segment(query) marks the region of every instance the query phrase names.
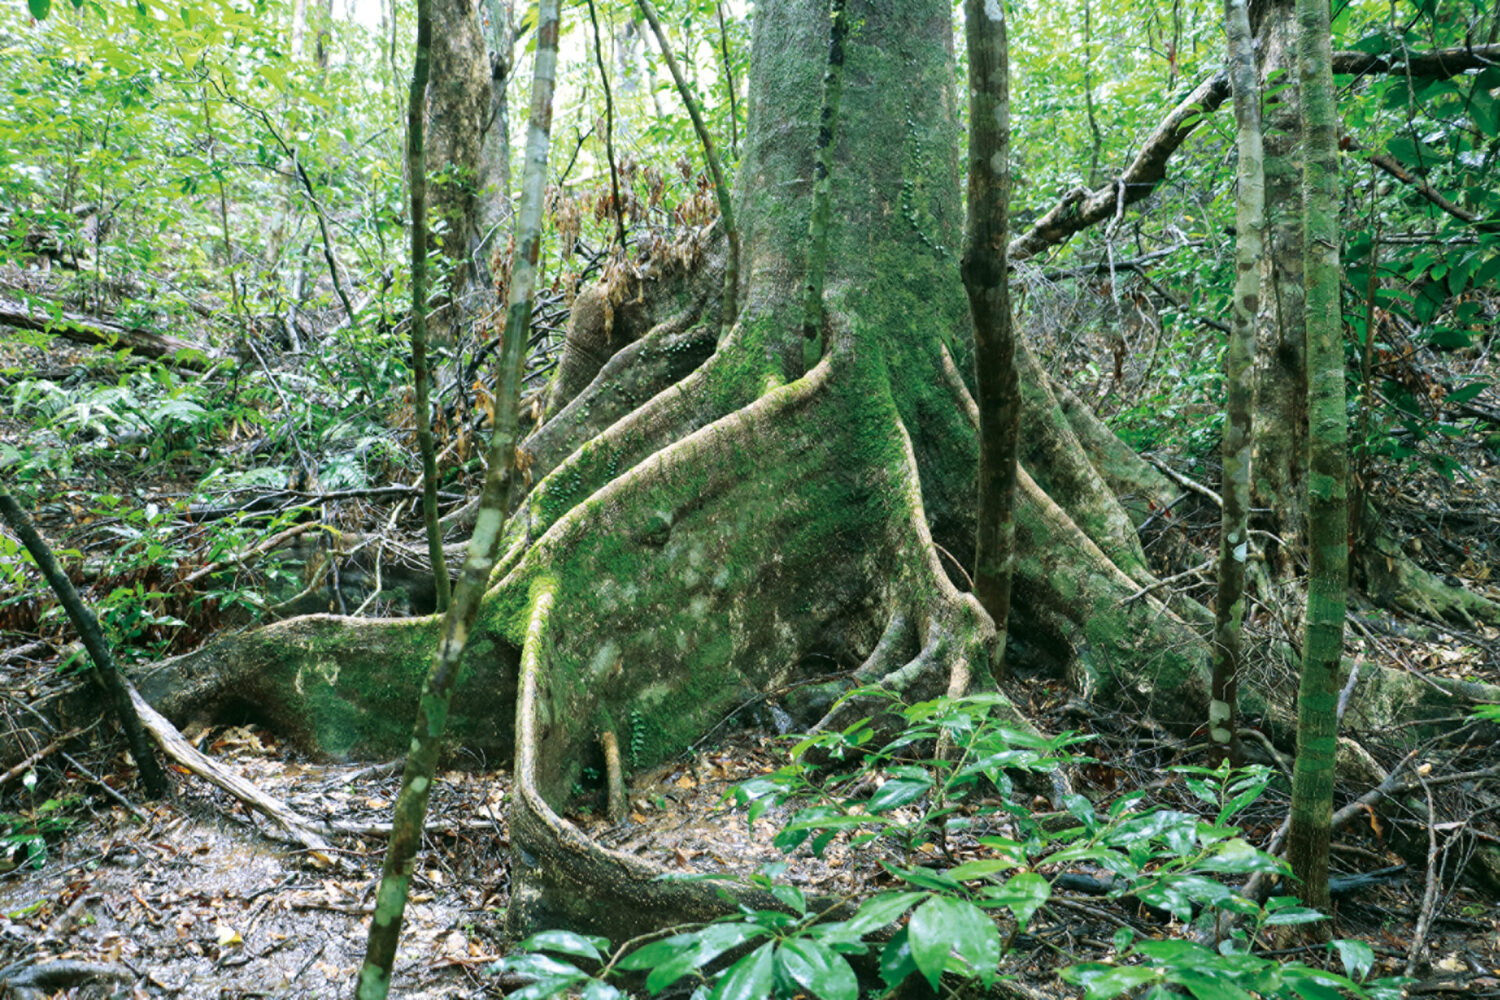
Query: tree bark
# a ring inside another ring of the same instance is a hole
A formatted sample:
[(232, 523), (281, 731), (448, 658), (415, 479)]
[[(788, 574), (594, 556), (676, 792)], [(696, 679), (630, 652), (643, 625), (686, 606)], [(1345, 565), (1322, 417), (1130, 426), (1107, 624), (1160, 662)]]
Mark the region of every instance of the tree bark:
[(425, 150), (425, 103), (430, 69), (432, 28), (431, 9), (433, 0), (417, 0), (417, 36), (408, 105), (407, 163), (411, 213), (410, 261), (412, 305), (410, 323), (416, 433), (423, 474), (422, 512), (439, 613), (447, 610), (451, 586), (443, 550), (443, 538), (438, 516), (436, 451), (431, 426), (430, 374), (427, 361), (428, 261), (427, 176)]
[(642, 13), (651, 26), (680, 95), (686, 107), (703, 150), (713, 183), (720, 212), (721, 224), (727, 240), (727, 250), (721, 311), (721, 323), (726, 331), (738, 316), (740, 237), (728, 185), (721, 166), (715, 143), (703, 119), (696, 100), (676, 59), (666, 35), (650, 0), (637, 0)]
[(1210, 735), (1225, 758), (1238, 765), (1241, 757), (1238, 739), (1237, 690), (1243, 646), (1244, 587), (1250, 550), (1249, 537), (1250, 477), (1255, 325), (1259, 307), (1259, 271), (1263, 249), (1264, 203), (1265, 193), (1260, 103), (1246, 0), (1226, 0), (1225, 13), (1229, 71), (1233, 88), (1237, 138), (1236, 275), (1226, 359), (1226, 417), (1223, 441), (1222, 504), (1212, 686), (1209, 719)]
[(1010, 186), (1010, 109), (1008, 50), (1004, 10), (998, 0), (966, 0), (965, 18), (970, 79), (967, 230), (961, 269), (974, 325), (976, 402), (979, 418), (978, 526), (975, 549), (974, 592), (1000, 633), (994, 667), (1000, 667), (1009, 612), (1015, 559), (1014, 501), (1017, 477), (1021, 405), (1008, 281), (1007, 245)]
[(479, 193), (491, 180), (480, 175), (482, 145), (492, 113), (492, 63), (485, 42), (475, 0), (430, 0), (433, 29), (426, 115), (431, 210), (439, 247), (449, 266), (448, 290), (435, 301), (431, 331), (437, 343), (451, 346), (473, 318), (493, 300), (493, 292), (481, 278), (488, 278), (475, 267), (474, 256), (481, 242)]
[(1337, 143), (1337, 112), (1331, 62), (1328, 0), (1297, 0), (1298, 29), (1297, 48), (1302, 107), (1304, 228), (1303, 233), (1309, 391), (1308, 528), (1309, 571), (1301, 679), (1298, 698), (1298, 742), (1293, 781), (1288, 857), (1308, 905), (1323, 909), (1329, 906), (1328, 869), (1337, 728), (1336, 702), (1340, 686), (1347, 582), (1348, 530), (1347, 477), (1348, 470), (1339, 247), (1339, 155)]

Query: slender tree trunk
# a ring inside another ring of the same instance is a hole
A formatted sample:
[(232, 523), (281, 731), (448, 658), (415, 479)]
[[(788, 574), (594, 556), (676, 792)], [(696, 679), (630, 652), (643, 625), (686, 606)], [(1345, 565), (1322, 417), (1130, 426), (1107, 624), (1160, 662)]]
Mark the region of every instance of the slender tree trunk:
[(1010, 117), (1007, 36), (1003, 8), (998, 0), (965, 0), (965, 17), (970, 83), (967, 232), (961, 269), (974, 324), (979, 450), (979, 487), (974, 584), (974, 593), (996, 624), (999, 648), (991, 660), (993, 671), (1001, 671), (1015, 560), (1014, 500), (1017, 478), (1021, 403), (1008, 284), (1008, 200), (1010, 193)]
[(674, 55), (668, 39), (650, 0), (638, 0), (641, 11), (651, 26), (680, 95), (687, 109), (703, 149), (714, 185), (728, 247), (724, 280), (721, 324), (726, 331), (733, 326), (738, 314), (736, 304), (739, 280), (739, 234), (735, 223), (731, 194), (722, 169), (714, 141), (703, 119), (696, 100)]
[(1259, 93), (1246, 0), (1226, 0), (1225, 9), (1229, 75), (1233, 89), (1237, 136), (1236, 275), (1226, 361), (1226, 420), (1223, 439), (1222, 512), (1209, 726), (1211, 736), (1223, 756), (1238, 765), (1241, 757), (1237, 734), (1237, 686), (1242, 653), (1242, 629), (1246, 568), (1250, 552), (1248, 528), (1255, 339), (1263, 242), (1265, 188)]
[(594, 0), (587, 0), (587, 7), (594, 34), (594, 53), (605, 100), (605, 148), (610, 177), (612, 198), (611, 207), (618, 243), (623, 253), (627, 240), (614, 146), (614, 102), (602, 50), (602, 40)]
[(427, 362), (428, 270), (427, 178), (425, 148), (425, 100), (430, 68), (432, 26), (430, 12), (431, 0), (417, 0), (417, 38), (408, 106), (407, 168), (410, 180), (411, 233), (410, 254), (412, 302), (410, 325), (417, 439), (423, 472), (422, 510), (436, 595), (436, 609), (441, 612), (449, 607), (450, 581), (443, 551), (442, 530), (438, 516), (436, 451), (431, 426), (430, 375)]
[(482, 142), (491, 113), (492, 68), (475, 0), (430, 0), (432, 31), (429, 84), (426, 95), (427, 159), (436, 182), (429, 186), (430, 213), (435, 223), (441, 223), (438, 244), (450, 270), (447, 288), (435, 296), (430, 331), (435, 344), (455, 344), (476, 314), (490, 303), (490, 290), (482, 280), (473, 256), (481, 240), (478, 200), (486, 180), (480, 173)]
[(142, 725), (95, 616), (86, 606), (68, 578), (58, 565), (49, 548), (9, 492), (0, 488), (0, 514), (32, 556), (71, 620), (93, 662), (92, 679), (99, 685), (125, 735), (147, 794), (153, 798), (163, 797), (169, 790), (167, 779), (146, 738)]
[(720, 51), (729, 105), (731, 143), (731, 157), (737, 159), (739, 155), (738, 112), (737, 86), (735, 81), (728, 34), (722, 0), (716, 0), (715, 9), (720, 35)]
[(485, 265), (496, 235), (509, 217), (510, 203), (508, 84), (513, 65), (514, 32), (511, 3), (507, 0), (486, 0), (483, 10), (483, 28), (490, 69), (490, 104), (483, 134), (477, 180), (478, 194), (477, 217), (479, 236), (477, 251)]
[(1083, 63), (1084, 77), (1083, 81), (1086, 116), (1091, 135), (1090, 163), (1087, 184), (1091, 188), (1098, 184), (1098, 170), (1103, 140), (1095, 109), (1092, 69), (1093, 52), (1092, 47), (1092, 9), (1089, 0), (1084, 1), (1084, 38)]
[(1256, 392), (1252, 482), (1256, 526), (1276, 536), (1265, 547), (1268, 569), (1275, 578), (1287, 579), (1300, 573), (1304, 549), (1306, 476), (1307, 372), (1303, 266), (1301, 170), (1298, 157), (1301, 133), (1300, 90), (1296, 74), (1294, 0), (1266, 0), (1259, 14), (1257, 50), (1261, 56), (1260, 83), (1267, 95), (1265, 113), (1266, 252), (1262, 261), (1261, 310), (1256, 357)]
[(357, 1000), (384, 1000), (388, 993), (409, 887), (422, 834), (433, 779), (466, 642), (477, 617), (498, 554), (511, 497), (521, 476), (516, 464), (520, 394), (538, 262), (559, 30), (559, 0), (540, 0), (530, 120), (516, 232), (516, 243), (501, 361), (502, 381), (496, 397), (495, 428), (487, 452), (487, 471), (476, 523), (453, 599), (443, 619), (442, 632), (420, 695), (401, 787), (393, 812), (393, 826), (370, 928), (367, 952), (357, 987)]
[(1328, 867), (1337, 726), (1336, 704), (1342, 655), (1347, 582), (1347, 424), (1341, 327), (1338, 212), (1339, 190), (1336, 105), (1332, 73), (1328, 0), (1298, 0), (1298, 65), (1301, 88), (1304, 155), (1304, 261), (1309, 390), (1308, 532), (1309, 578), (1298, 711), (1298, 745), (1294, 774), (1288, 856), (1308, 904), (1322, 909), (1329, 905)]

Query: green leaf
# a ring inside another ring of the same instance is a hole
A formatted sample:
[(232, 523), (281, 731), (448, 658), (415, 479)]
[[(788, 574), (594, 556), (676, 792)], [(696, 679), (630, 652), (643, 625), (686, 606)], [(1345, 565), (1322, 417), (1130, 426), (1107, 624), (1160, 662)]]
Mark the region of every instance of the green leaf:
[(926, 897), (925, 893), (908, 891), (881, 894), (870, 898), (861, 905), (855, 916), (844, 922), (844, 926), (857, 936), (862, 936), (886, 926), (898, 918), (910, 907)]
[(1225, 976), (1215, 976), (1192, 970), (1179, 969), (1169, 971), (1167, 977), (1169, 981), (1185, 987), (1199, 1000), (1254, 1000), (1251, 994), (1230, 982)]
[(892, 937), (883, 950), (880, 959), (880, 972), (882, 980), (891, 988), (896, 987), (913, 973), (918, 971), (912, 956), (909, 938), (909, 927), (903, 927)]
[(1491, 383), (1475, 381), (1452, 390), (1446, 394), (1445, 401), (1454, 405), (1465, 403), (1475, 398), (1484, 392), (1489, 387)]
[(995, 924), (981, 909), (966, 901), (937, 895), (915, 910), (908, 927), (912, 956), (918, 969), (935, 989), (943, 972), (950, 967), (950, 956), (957, 962), (956, 971), (988, 981), (993, 977), (1000, 958), (1000, 941)]
[(623, 995), (616, 987), (595, 979), (591, 979), (583, 985), (581, 992), (584, 1000), (623, 1000)]
[(681, 934), (647, 945), (628, 955), (619, 964), (620, 968), (628, 970), (650, 969), (646, 982), (649, 991), (655, 993), (685, 975), (707, 964), (723, 953), (748, 941), (766, 934), (765, 929), (755, 924), (737, 922), (710, 925), (697, 932)]
[(1096, 963), (1084, 963), (1064, 968), (1060, 974), (1064, 980), (1084, 988), (1086, 1000), (1107, 1000), (1160, 978), (1160, 971), (1144, 966), (1119, 966)]
[(1305, 924), (1316, 922), (1326, 919), (1325, 915), (1314, 909), (1298, 906), (1288, 906), (1270, 914), (1265, 922), (1265, 926), (1285, 926)]
[(772, 995), (774, 986), (774, 942), (768, 941), (730, 967), (710, 993), (709, 1000), (764, 1000)]
[(800, 915), (805, 914), (807, 909), (805, 897), (801, 890), (794, 886), (782, 884), (771, 886), (770, 891), (771, 895)]
[(1278, 872), (1282, 867), (1275, 857), (1258, 850), (1241, 838), (1235, 837), (1216, 845), (1215, 852), (1198, 865), (1201, 870), (1235, 874), (1246, 874), (1259, 871), (1270, 873)]
[(607, 938), (588, 936), (564, 930), (549, 930), (540, 932), (529, 937), (518, 946), (521, 951), (546, 951), (603, 961), (600, 948), (607, 948), (609, 943)]
[(1351, 978), (1357, 980), (1362, 979), (1368, 974), (1374, 963), (1374, 953), (1372, 947), (1364, 941), (1344, 939), (1337, 939), (1331, 943), (1333, 948), (1337, 950), (1346, 974)]
[(986, 889), (986, 898), (1004, 904), (1016, 920), (1016, 924), (1026, 928), (1033, 916), (1052, 895), (1052, 884), (1034, 871), (1024, 871), (1004, 885)]
[(786, 943), (777, 951), (777, 960), (785, 975), (808, 991), (828, 1000), (858, 1000), (858, 981), (848, 961), (819, 942), (808, 938), (797, 938)]
[(34, 18), (39, 21), (44, 20), (49, 14), (51, 7), (51, 0), (28, 0), (28, 6), (31, 13)]
[(899, 778), (887, 780), (868, 802), (867, 810), (872, 813), (886, 812), (920, 799), (931, 788), (932, 780), (928, 775), (920, 779)]
[(984, 859), (964, 863), (948, 870), (948, 877), (958, 881), (970, 881), (1005, 872), (1017, 867), (1016, 863), (1010, 860), (994, 859)]

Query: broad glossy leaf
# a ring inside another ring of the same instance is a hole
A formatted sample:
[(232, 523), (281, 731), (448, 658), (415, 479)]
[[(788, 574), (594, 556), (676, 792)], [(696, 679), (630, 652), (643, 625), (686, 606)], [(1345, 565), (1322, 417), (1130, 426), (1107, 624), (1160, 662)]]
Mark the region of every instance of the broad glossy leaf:
[(785, 975), (808, 991), (816, 994), (826, 1000), (858, 1000), (858, 981), (848, 961), (819, 942), (808, 938), (797, 938), (786, 943), (777, 952), (777, 960)]
[(868, 811), (872, 813), (886, 812), (918, 800), (931, 788), (932, 782), (930, 776), (919, 780), (904, 778), (889, 779), (876, 792), (867, 804)]
[(898, 918), (909, 908), (926, 897), (927, 893), (917, 892), (896, 892), (878, 895), (866, 900), (853, 917), (844, 922), (844, 926), (859, 936), (867, 934), (886, 926)]
[(1226, 977), (1213, 975), (1194, 970), (1173, 970), (1168, 972), (1167, 979), (1172, 982), (1187, 988), (1197, 1000), (1254, 1000), (1253, 995), (1236, 985)]
[(951, 967), (950, 956), (956, 961), (956, 969), (987, 981), (993, 977), (1000, 958), (1000, 943), (996, 925), (985, 912), (967, 901), (937, 895), (921, 905), (914, 913), (908, 926), (912, 957), (918, 969), (935, 989), (943, 972)]
[(1114, 997), (1160, 978), (1160, 971), (1142, 966), (1120, 966), (1097, 963), (1085, 963), (1065, 968), (1059, 973), (1064, 980), (1084, 988), (1086, 1000), (1110, 1000)]
[(600, 949), (608, 947), (608, 940), (601, 937), (588, 936), (565, 930), (548, 930), (540, 932), (529, 937), (519, 945), (520, 950), (533, 951), (545, 951), (592, 959), (598, 961), (602, 960)]
[(911, 952), (908, 927), (903, 927), (892, 937), (883, 950), (880, 959), (880, 971), (882, 979), (888, 986), (894, 988), (912, 974), (918, 971)]
[(1357, 980), (1362, 979), (1368, 974), (1374, 963), (1374, 952), (1370, 945), (1363, 941), (1343, 939), (1332, 941), (1332, 947), (1338, 952), (1346, 974), (1351, 978)]
[(764, 1000), (772, 995), (774, 987), (774, 943), (769, 941), (735, 963), (720, 979), (710, 994), (710, 1000)]
[(43, 20), (48, 16), (51, 6), (51, 0), (28, 0), (28, 7), (33, 17), (38, 21)]
[(1005, 885), (986, 890), (985, 895), (1003, 904), (1011, 911), (1019, 926), (1024, 928), (1038, 909), (1050, 898), (1051, 886), (1046, 878), (1034, 872), (1023, 872), (1012, 877)]

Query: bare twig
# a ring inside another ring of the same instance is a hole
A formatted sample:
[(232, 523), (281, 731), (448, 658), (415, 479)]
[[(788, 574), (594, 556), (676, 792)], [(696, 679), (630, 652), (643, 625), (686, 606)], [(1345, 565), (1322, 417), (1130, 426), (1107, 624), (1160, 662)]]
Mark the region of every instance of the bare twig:
[(1408, 953), (1404, 974), (1408, 977), (1413, 976), (1433, 919), (1439, 880), (1437, 828), (1436, 812), (1431, 788), (1420, 774), (1418, 779), (1425, 791), (1428, 840), (1427, 867), (1423, 899)]
[(76, 727), (55, 739), (23, 760), (0, 776), (0, 786), (3, 786), (29, 769), (66, 743), (86, 731), (88, 727)]
[(245, 780), (230, 773), (187, 741), (172, 723), (153, 709), (132, 686), (127, 685), (130, 698), (144, 726), (169, 758), (188, 770), (229, 794), (247, 806), (267, 816), (283, 829), (289, 841), (315, 853), (332, 851), (331, 845), (314, 830), (315, 823)]

